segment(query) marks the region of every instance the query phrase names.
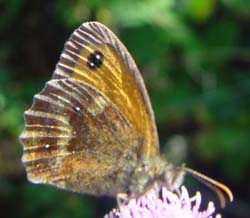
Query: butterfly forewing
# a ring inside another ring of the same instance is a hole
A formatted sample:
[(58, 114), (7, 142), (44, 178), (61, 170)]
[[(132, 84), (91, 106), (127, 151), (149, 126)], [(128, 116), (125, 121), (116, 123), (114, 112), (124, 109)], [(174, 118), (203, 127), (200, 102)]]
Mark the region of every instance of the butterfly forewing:
[[(88, 23), (85, 23), (75, 30), (68, 41), (66, 43), (59, 62), (57, 65), (53, 78), (58, 78), (71, 77), (91, 85), (107, 96), (119, 109), (129, 121), (137, 133), (143, 137), (143, 142), (140, 149), (142, 154), (146, 159), (152, 157), (153, 159), (157, 153), (158, 156), (158, 138), (155, 125), (154, 117), (149, 99), (143, 81), (136, 65), (130, 54), (124, 46), (119, 40), (108, 28), (101, 24), (96, 22), (92, 22)], [(95, 67), (91, 68), (89, 64), (91, 59), (91, 55), (95, 54), (99, 52), (102, 57), (102, 63), (100, 67)]]

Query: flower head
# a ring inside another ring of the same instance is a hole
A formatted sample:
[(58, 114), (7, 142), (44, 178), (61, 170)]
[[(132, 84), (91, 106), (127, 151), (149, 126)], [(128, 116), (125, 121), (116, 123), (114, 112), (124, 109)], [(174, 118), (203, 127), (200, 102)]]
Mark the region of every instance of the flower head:
[[(153, 188), (142, 196), (136, 199), (132, 199), (125, 203), (120, 203), (118, 208), (113, 210), (104, 216), (107, 218), (156, 218), (178, 218), (182, 217), (189, 218), (212, 218), (212, 216), (215, 211), (214, 202), (209, 202), (206, 210), (200, 211), (201, 195), (198, 191), (193, 197), (189, 197), (187, 189), (183, 186), (182, 186), (179, 194), (168, 191), (164, 186), (161, 190), (161, 197), (159, 197), (159, 192), (157, 188)], [(220, 218), (220, 215), (216, 215), (216, 218)]]

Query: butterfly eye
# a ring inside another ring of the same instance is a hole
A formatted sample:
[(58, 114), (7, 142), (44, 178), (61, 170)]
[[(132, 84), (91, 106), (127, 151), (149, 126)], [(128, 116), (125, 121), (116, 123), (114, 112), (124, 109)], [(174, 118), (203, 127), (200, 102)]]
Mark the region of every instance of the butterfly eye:
[(87, 60), (87, 65), (90, 69), (94, 69), (98, 68), (102, 65), (104, 56), (103, 55), (100, 51), (95, 51), (89, 55), (87, 59), (88, 61)]

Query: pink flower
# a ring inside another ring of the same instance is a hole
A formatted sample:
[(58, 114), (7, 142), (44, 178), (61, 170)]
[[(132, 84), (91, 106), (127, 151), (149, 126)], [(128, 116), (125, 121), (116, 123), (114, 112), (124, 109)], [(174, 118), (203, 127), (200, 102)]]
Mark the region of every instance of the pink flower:
[[(118, 204), (119, 207), (106, 214), (104, 218), (212, 218), (212, 216), (215, 211), (214, 202), (209, 202), (206, 210), (200, 211), (201, 197), (200, 192), (197, 192), (196, 195), (190, 198), (187, 189), (183, 186), (182, 186), (179, 194), (168, 191), (164, 186), (161, 190), (161, 197), (159, 197), (159, 192), (157, 188), (153, 188), (142, 196), (137, 199), (132, 199), (125, 203)], [(216, 215), (216, 218), (220, 218), (220, 215)]]

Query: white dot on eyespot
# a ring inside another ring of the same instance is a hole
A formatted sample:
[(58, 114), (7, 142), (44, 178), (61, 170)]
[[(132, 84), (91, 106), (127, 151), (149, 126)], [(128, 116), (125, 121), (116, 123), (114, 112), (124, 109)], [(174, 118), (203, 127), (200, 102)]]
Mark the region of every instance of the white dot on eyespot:
[(50, 147), (49, 143), (48, 145), (47, 143), (44, 147), (46, 148), (44, 149), (49, 149)]
[(80, 110), (80, 108), (78, 107), (74, 107), (74, 110), (77, 112), (81, 111)]

